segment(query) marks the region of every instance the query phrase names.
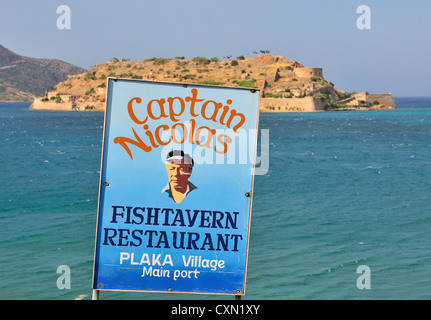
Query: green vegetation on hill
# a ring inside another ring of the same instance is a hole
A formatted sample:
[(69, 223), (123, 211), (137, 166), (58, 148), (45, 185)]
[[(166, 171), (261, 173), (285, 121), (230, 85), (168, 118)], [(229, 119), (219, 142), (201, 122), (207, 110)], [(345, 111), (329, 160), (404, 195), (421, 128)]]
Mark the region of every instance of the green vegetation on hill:
[[(349, 107), (356, 106), (358, 108), (369, 107), (367, 95), (352, 95), (336, 88), (333, 83), (324, 79), (322, 69), (306, 67), (296, 61), (287, 59), (277, 55), (258, 55), (253, 57), (247, 58), (240, 56), (233, 60), (220, 60), (215, 57), (209, 58), (197, 56), (189, 60), (179, 56), (174, 58), (152, 58), (134, 61), (115, 58), (107, 62), (95, 65), (87, 72), (69, 76), (59, 83), (43, 97), (36, 99), (31, 108), (38, 109), (87, 110), (104, 110), (106, 99), (106, 81), (108, 77), (146, 80), (147, 81), (180, 82), (210, 85), (260, 89), (260, 109), (266, 111), (299, 111), (332, 110), (345, 105)], [(60, 98), (64, 102), (52, 104), (51, 100), (57, 102)]]

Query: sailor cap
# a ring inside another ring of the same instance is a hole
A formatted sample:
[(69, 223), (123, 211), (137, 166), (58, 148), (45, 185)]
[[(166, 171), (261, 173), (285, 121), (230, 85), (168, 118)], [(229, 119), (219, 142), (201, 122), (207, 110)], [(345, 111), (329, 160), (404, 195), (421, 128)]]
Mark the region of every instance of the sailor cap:
[(178, 161), (182, 161), (186, 163), (190, 164), (190, 169), (193, 167), (194, 163), (193, 159), (192, 158), (189, 154), (185, 154), (182, 150), (173, 150), (168, 153), (166, 158), (166, 162), (169, 162), (177, 160)]

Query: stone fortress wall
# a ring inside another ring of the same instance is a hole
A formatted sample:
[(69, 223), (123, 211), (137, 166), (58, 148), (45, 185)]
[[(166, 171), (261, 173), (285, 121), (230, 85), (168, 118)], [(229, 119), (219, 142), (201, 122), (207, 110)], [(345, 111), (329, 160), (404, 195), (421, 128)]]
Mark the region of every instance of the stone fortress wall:
[(182, 82), (235, 87), (259, 88), (261, 96), (259, 109), (263, 112), (313, 112), (350, 109), (379, 108), (388, 108), (396, 106), (391, 95), (371, 95), (367, 93), (348, 93), (338, 89), (330, 82), (323, 78), (323, 68), (309, 68), (293, 60), (287, 59), (281, 56), (260, 55), (255, 57), (221, 61), (199, 57), (188, 60), (183, 57), (172, 59), (155, 58), (139, 61), (134, 61), (114, 59), (103, 64), (96, 65), (86, 73), (70, 76), (41, 98), (35, 98), (32, 109), (47, 110), (90, 110), (101, 111), (105, 110), (106, 92), (106, 79), (110, 77), (119, 78), (141, 79), (148, 81)]

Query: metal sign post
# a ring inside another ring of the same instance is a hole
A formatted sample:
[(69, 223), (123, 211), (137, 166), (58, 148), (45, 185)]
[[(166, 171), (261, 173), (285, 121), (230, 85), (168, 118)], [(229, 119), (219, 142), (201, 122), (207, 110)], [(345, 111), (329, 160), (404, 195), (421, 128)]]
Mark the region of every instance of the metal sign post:
[(237, 298), (245, 294), (245, 289), (257, 135), (259, 91), (255, 89), (222, 87), (109, 78), (108, 84), (104, 131), (93, 278), (93, 298), (98, 298), (99, 292), (107, 290), (184, 293), (220, 294), (233, 295)]
[(94, 289), (93, 288), (92, 299), (93, 300), (99, 300), (99, 291)]

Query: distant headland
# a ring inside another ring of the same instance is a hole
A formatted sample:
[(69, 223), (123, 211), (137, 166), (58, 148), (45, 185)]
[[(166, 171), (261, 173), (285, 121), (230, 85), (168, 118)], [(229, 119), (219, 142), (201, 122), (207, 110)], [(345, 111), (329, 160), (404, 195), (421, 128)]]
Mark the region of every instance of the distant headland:
[(82, 73), (87, 70), (63, 61), (55, 59), (37, 59), (19, 55), (0, 45), (0, 102), (20, 102), (33, 101), (35, 96), (39, 96), (44, 94), (47, 88), (51, 88), (59, 82), (63, 80), (69, 75)]
[(394, 109), (395, 105), (394, 100), (391, 94), (370, 94), (366, 92), (346, 92), (336, 88), (333, 83), (325, 80), (322, 68), (309, 68), (295, 61), (276, 55), (258, 55), (251, 58), (245, 58), (241, 56), (231, 60), (221, 60), (214, 58), (195, 57), (189, 60), (179, 57), (170, 59), (162, 58), (153, 58), (140, 61), (133, 61), (115, 58), (105, 63), (96, 65), (87, 72), (74, 75), (70, 75), (42, 97), (36, 98), (30, 108), (36, 110), (91, 111), (103, 111), (105, 107), (106, 91), (106, 78), (111, 77), (148, 80), (153, 81), (182, 82), (198, 84), (253, 88), (259, 88), (261, 93), (259, 109), (262, 112), (316, 112), (346, 110), (361, 110)]

